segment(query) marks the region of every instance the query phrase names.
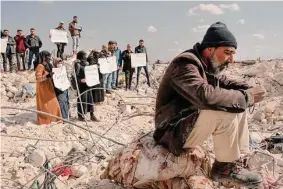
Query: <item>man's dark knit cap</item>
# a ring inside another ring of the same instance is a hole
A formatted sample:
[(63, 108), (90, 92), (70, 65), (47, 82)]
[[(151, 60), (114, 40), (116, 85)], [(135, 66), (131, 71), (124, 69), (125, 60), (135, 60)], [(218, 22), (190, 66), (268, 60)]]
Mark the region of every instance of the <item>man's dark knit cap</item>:
[(203, 48), (216, 47), (224, 46), (233, 47), (237, 48), (237, 42), (235, 36), (230, 32), (225, 24), (221, 22), (216, 22), (209, 27), (205, 35), (201, 44), (202, 49)]

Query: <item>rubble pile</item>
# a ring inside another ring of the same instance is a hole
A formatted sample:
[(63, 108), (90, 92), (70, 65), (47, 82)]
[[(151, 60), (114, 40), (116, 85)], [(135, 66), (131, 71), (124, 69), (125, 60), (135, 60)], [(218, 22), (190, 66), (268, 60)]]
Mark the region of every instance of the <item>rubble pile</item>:
[[(145, 76), (142, 71), (139, 88), (135, 89), (136, 81), (136, 73), (134, 76), (131, 92), (120, 89), (111, 94), (106, 96), (103, 103), (95, 105), (95, 113), (101, 122), (97, 123), (89, 122), (79, 122), (76, 118), (76, 93), (71, 89), (71, 122), (84, 128), (83, 129), (71, 124), (53, 124), (46, 126), (37, 126), (36, 121), (36, 114), (17, 110), (1, 109), (1, 180), (3, 189), (31, 187), (29, 186), (52, 182), (45, 180), (45, 166), (48, 161), (51, 173), (59, 177), (53, 181), (59, 189), (70, 187), (78, 189), (120, 189), (124, 186), (112, 182), (110, 177), (101, 180), (100, 176), (109, 168), (109, 164), (119, 153), (124, 146), (132, 141), (138, 136), (143, 135), (154, 129), (154, 118), (155, 98), (160, 81), (168, 64), (151, 64), (149, 67), (152, 84), (151, 88), (147, 87)], [(266, 89), (267, 95), (263, 102), (257, 104), (254, 108), (250, 108), (249, 123), (252, 139), (260, 153), (252, 156), (248, 165), (257, 171), (261, 171), (273, 181), (282, 176), (283, 168), (282, 153), (274, 153), (270, 150), (258, 147), (265, 138), (283, 131), (283, 60), (275, 60), (266, 62), (262, 61), (250, 64), (238, 63), (232, 65), (223, 73), (234, 79), (247, 81), (252, 85), (260, 84)], [(1, 73), (1, 106), (16, 107), (36, 109), (35, 96), (35, 83), (34, 72)], [(212, 157), (213, 142), (209, 139), (204, 145)], [(72, 70), (72, 60), (68, 59), (66, 65), (69, 74)], [(100, 137), (98, 135), (113, 139), (116, 143)], [(88, 130), (97, 133), (91, 135)], [(119, 80), (123, 81), (122, 73)], [(279, 185), (273, 188), (281, 189)], [(19, 99), (28, 99), (27, 101)]]
[(0, 89), (1, 95), (1, 101), (5, 101), (9, 100), (15, 102), (26, 100), (27, 98), (31, 98), (35, 96), (36, 91), (35, 76), (34, 72), (19, 72), (17, 73), (1, 74), (1, 85)]

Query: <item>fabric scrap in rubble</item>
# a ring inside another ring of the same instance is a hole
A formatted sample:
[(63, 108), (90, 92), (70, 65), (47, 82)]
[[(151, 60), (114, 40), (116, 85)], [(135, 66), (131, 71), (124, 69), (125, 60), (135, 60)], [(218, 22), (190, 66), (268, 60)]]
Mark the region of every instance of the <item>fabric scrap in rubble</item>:
[(179, 156), (175, 156), (162, 146), (156, 144), (152, 136), (146, 136), (122, 149), (114, 159), (110, 160), (108, 166), (105, 171), (101, 176), (101, 179), (108, 179), (113, 180), (124, 185), (124, 187), (129, 187), (153, 189), (173, 189), (177, 188), (182, 189), (182, 188), (201, 189), (212, 189), (213, 187), (212, 181), (208, 179), (210, 172), (210, 159), (208, 153), (200, 147), (197, 147), (193, 149), (188, 149)]

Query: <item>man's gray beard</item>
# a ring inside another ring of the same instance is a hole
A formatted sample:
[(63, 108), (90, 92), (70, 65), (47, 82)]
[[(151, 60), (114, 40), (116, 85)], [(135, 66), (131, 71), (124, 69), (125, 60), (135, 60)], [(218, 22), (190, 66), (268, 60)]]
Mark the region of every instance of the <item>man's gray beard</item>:
[(207, 65), (208, 69), (207, 72), (214, 75), (218, 75), (225, 70), (228, 66), (229, 62), (224, 62), (223, 64), (219, 65), (218, 61), (214, 53), (213, 55), (207, 58)]

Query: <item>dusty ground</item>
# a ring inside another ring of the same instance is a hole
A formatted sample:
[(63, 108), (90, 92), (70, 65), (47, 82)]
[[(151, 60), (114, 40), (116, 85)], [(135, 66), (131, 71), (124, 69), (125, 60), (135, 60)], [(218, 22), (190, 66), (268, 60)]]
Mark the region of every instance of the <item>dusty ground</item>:
[[(76, 97), (71, 90), (71, 122), (86, 129), (85, 130), (70, 124), (53, 124), (46, 126), (40, 126), (36, 125), (36, 114), (33, 112), (9, 109), (1, 109), (1, 183), (3, 189), (22, 188), (29, 188), (36, 177), (42, 184), (44, 177), (41, 165), (45, 162), (46, 158), (51, 161), (51, 166), (53, 167), (59, 164), (67, 157), (78, 157), (78, 155), (71, 155), (67, 153), (73, 148), (83, 151), (79, 158), (71, 162), (74, 168), (73, 175), (80, 178), (75, 179), (61, 176), (55, 182), (58, 188), (82, 188), (80, 189), (92, 188), (98, 183), (99, 177), (102, 172), (107, 165), (107, 160), (110, 159), (121, 146), (128, 143), (139, 134), (148, 132), (154, 129), (154, 123), (153, 119), (156, 90), (167, 65), (165, 64), (159, 64), (151, 68), (151, 77), (153, 81), (153, 88), (147, 88), (145, 82), (145, 78), (143, 78), (139, 91), (126, 91), (122, 89), (117, 90), (116, 93), (106, 97), (105, 101), (101, 104), (95, 105), (95, 113), (102, 122), (97, 123), (91, 122), (80, 122), (76, 120), (76, 106), (75, 108)], [(283, 60), (272, 60), (274, 61), (258, 63), (254, 65), (238, 64), (234, 64), (225, 71), (228, 76), (237, 79), (243, 79), (253, 84), (259, 83), (263, 85), (267, 91), (268, 95), (265, 100), (256, 106), (253, 114), (249, 115), (250, 128), (255, 141), (259, 141), (268, 136), (276, 132), (283, 131)], [(17, 74), (1, 74), (1, 106), (34, 109), (36, 108), (35, 97), (28, 97), (22, 89), (23, 83), (34, 83), (33, 73), (27, 72), (21, 72)], [(277, 158), (275, 175), (273, 179), (277, 179), (282, 171), (282, 154), (277, 154), (273, 156)], [(114, 143), (106, 139), (103, 139), (92, 132), (91, 137), (87, 129), (111, 139), (121, 144)], [(205, 143), (206, 148), (211, 151), (212, 147), (211, 139)], [(268, 163), (268, 170), (270, 174), (272, 168)], [(23, 138), (15, 138), (19, 136)]]

